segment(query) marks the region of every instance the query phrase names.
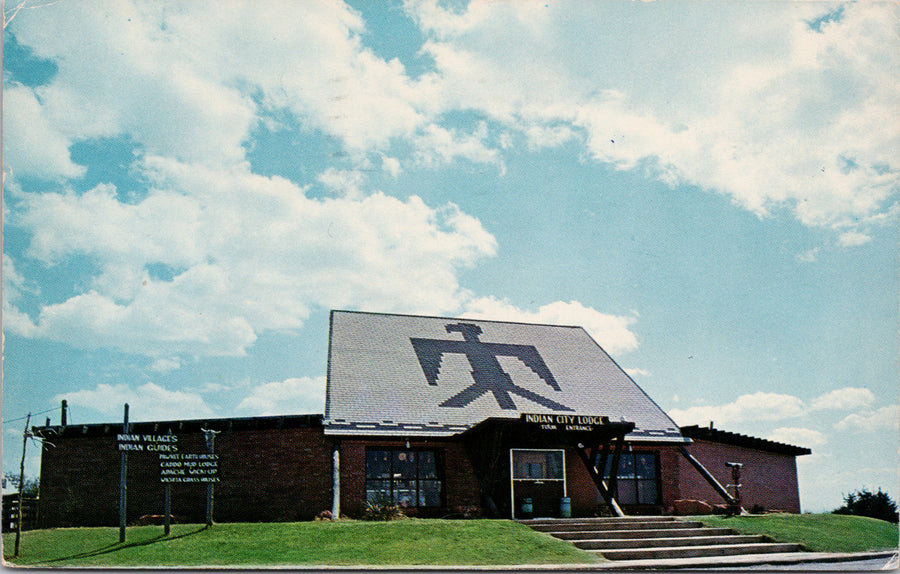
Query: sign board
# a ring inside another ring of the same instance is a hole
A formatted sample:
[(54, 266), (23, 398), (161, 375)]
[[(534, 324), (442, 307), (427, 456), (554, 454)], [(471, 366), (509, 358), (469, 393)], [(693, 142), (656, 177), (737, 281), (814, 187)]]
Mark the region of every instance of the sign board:
[(609, 424), (609, 420), (607, 416), (585, 415), (555, 414), (522, 414), (521, 419), (524, 423), (538, 428), (541, 430), (571, 432), (592, 432), (603, 426)]
[(121, 452), (178, 452), (178, 436), (173, 434), (157, 435), (119, 433), (117, 436), (117, 450)]
[(219, 482), (219, 454), (177, 453), (169, 454), (159, 453), (160, 481), (164, 483), (214, 483)]
[(203, 453), (187, 453), (179, 451), (179, 435), (170, 434), (160, 435), (119, 433), (117, 437), (117, 448), (119, 452), (134, 453), (146, 453), (157, 454), (159, 458), (160, 482), (165, 483), (212, 483), (219, 482), (219, 455)]

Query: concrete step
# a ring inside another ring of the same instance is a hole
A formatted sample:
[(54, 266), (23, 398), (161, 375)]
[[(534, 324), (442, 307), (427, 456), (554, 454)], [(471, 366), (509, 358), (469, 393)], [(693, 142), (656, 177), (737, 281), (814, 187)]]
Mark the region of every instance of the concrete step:
[(800, 551), (802, 547), (798, 544), (780, 543), (752, 543), (748, 544), (721, 544), (697, 546), (679, 546), (644, 548), (624, 548), (597, 550), (588, 551), (598, 553), (608, 560), (637, 560), (666, 558), (672, 559), (719, 556), (732, 556), (750, 554), (764, 554), (794, 552)]
[(724, 536), (736, 533), (730, 528), (697, 528), (653, 529), (629, 530), (591, 531), (593, 530), (580, 531), (548, 532), (546, 533), (561, 539), (572, 541), (594, 539), (631, 539), (654, 538), (708, 536)]
[(645, 516), (605, 517), (581, 518), (548, 518), (526, 519), (518, 520), (518, 522), (528, 525), (542, 524), (567, 523), (600, 524), (610, 524), (642, 522), (677, 522), (678, 518), (671, 516), (663, 516), (647, 515)]
[(725, 535), (723, 536), (697, 536), (677, 538), (614, 539), (593, 539), (572, 541), (576, 547), (587, 550), (625, 549), (637, 548), (672, 547), (705, 546), (728, 544), (743, 544), (768, 542), (764, 535)]
[(703, 526), (701, 522), (651, 520), (606, 522), (594, 521), (588, 522), (580, 521), (558, 521), (554, 523), (545, 523), (527, 524), (536, 531), (547, 532), (588, 531), (639, 530), (654, 529), (677, 529), (698, 528)]

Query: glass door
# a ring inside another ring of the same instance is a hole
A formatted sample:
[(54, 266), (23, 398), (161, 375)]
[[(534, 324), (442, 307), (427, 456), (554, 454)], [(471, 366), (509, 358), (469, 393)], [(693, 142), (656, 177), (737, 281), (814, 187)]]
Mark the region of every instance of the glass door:
[[(564, 450), (560, 449), (511, 449), (510, 453), (512, 518), (547, 517), (556, 517), (560, 515), (560, 499), (567, 496)], [(529, 505), (531, 509), (531, 516), (527, 516)]]

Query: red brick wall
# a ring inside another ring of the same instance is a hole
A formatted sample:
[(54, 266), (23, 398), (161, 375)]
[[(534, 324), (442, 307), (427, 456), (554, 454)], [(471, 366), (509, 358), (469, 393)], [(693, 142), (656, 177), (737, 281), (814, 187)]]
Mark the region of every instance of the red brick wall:
[[(283, 521), (309, 519), (332, 506), (332, 438), (326, 438), (320, 426), (296, 428), (223, 432), (216, 437), (216, 451), (220, 456), (221, 481), (215, 485), (215, 520), (220, 522), (239, 521)], [(49, 440), (42, 454), (40, 517), (42, 527), (74, 525), (114, 525), (118, 523), (119, 458), (114, 433), (107, 436), (67, 436)], [(800, 512), (795, 457), (697, 440), (687, 448), (724, 486), (732, 480), (725, 462), (742, 462), (742, 496), (745, 509), (757, 504), (769, 509)], [(443, 461), (445, 506), (422, 515), (442, 516), (456, 511), (458, 507), (481, 505), (481, 497), (474, 471), (461, 442), (449, 440), (412, 440), (409, 447), (439, 450)], [(722, 500), (674, 447), (636, 445), (633, 450), (659, 452), (662, 506), (667, 509), (680, 497), (718, 503)], [(405, 448), (405, 441), (346, 439), (340, 441), (341, 469), (341, 511), (348, 516), (359, 516), (365, 508), (365, 446)], [(159, 481), (156, 455), (131, 453), (128, 462), (128, 522), (143, 515), (163, 513), (163, 487)], [(599, 507), (598, 493), (580, 458), (570, 449), (566, 450), (567, 487), (574, 517), (594, 515)], [(205, 485), (172, 484), (172, 513), (183, 521), (205, 521)], [(202, 433), (180, 433), (180, 452), (206, 452)], [(508, 500), (495, 500), (502, 507), (508, 507)]]
[[(422, 509), (418, 512), (425, 515), (442, 516), (454, 512), (456, 507), (480, 505), (480, 493), (471, 464), (461, 443), (452, 441), (430, 440), (410, 440), (410, 449), (431, 449), (439, 452), (444, 464), (444, 477), (445, 507), (431, 510)], [(375, 440), (345, 439), (340, 441), (340, 467), (341, 513), (353, 517), (361, 516), (365, 508), (365, 452), (367, 447), (384, 448), (405, 448), (406, 442), (394, 440)]]
[[(566, 449), (567, 486), (569, 496), (572, 500), (572, 516), (594, 516), (598, 510), (601, 503), (599, 493), (582, 461), (572, 449)], [(659, 457), (661, 500), (661, 506), (668, 509), (678, 497), (679, 463), (678, 459), (682, 458), (676, 447), (635, 445), (631, 447), (634, 452), (657, 452)], [(651, 508), (647, 512), (658, 512), (658, 508)]]
[[(726, 461), (743, 463), (741, 471), (741, 490), (742, 506), (748, 510), (754, 505), (759, 505), (769, 510), (780, 510), (797, 513), (801, 511), (795, 457), (787, 455), (698, 440), (686, 448), (724, 487), (732, 482), (731, 469), (725, 465)], [(712, 504), (724, 503), (722, 499), (684, 457), (679, 456), (678, 467), (679, 477), (679, 498), (704, 500)]]
[[(291, 428), (287, 429), (222, 432), (216, 437), (216, 451), (219, 455), (220, 482), (215, 485), (214, 520), (219, 522), (264, 520), (273, 521), (308, 519), (331, 507), (331, 471), (330, 442), (325, 439), (321, 428)], [(55, 446), (45, 445), (42, 455), (40, 517), (42, 527), (74, 525), (117, 525), (119, 520), (118, 510), (120, 459), (114, 435), (98, 437), (64, 437), (48, 440)], [(159, 481), (158, 458), (151, 453), (130, 453), (128, 459), (128, 483), (127, 518), (129, 524), (144, 514), (163, 514), (164, 488)], [(172, 514), (184, 521), (201, 522), (205, 520), (206, 485), (201, 484), (172, 484)], [(180, 452), (206, 452), (202, 433), (179, 434)]]
[(599, 510), (600, 500), (599, 493), (582, 460), (573, 449), (566, 449), (565, 455), (567, 494), (571, 501), (571, 509), (573, 517), (595, 516)]

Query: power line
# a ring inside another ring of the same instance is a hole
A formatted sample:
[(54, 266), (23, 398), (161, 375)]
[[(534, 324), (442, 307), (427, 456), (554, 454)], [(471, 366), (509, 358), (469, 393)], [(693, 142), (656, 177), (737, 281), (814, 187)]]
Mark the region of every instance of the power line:
[(2, 424), (6, 424), (23, 420), (31, 416), (35, 416), (47, 413), (53, 411), (57, 410), (58, 407), (54, 407), (37, 413), (30, 413), (27, 415), (12, 419), (4, 420), (3, 419)]

